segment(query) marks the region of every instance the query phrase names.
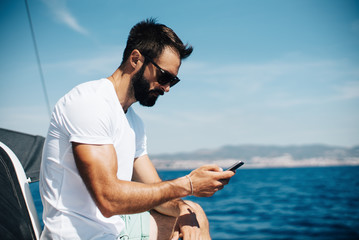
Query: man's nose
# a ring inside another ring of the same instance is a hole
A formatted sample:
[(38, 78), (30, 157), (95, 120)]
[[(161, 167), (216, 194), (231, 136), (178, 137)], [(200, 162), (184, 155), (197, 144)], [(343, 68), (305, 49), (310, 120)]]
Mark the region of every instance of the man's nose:
[(170, 84), (169, 83), (165, 85), (161, 85), (161, 89), (165, 92), (169, 92), (170, 88)]

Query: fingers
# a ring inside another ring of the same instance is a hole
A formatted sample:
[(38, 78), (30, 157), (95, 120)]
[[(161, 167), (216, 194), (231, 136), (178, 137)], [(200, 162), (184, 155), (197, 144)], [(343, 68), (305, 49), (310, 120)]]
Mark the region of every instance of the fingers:
[(179, 231), (176, 231), (172, 234), (171, 239), (172, 240), (178, 240), (180, 236)]
[(229, 179), (236, 174), (232, 171), (223, 171), (219, 166), (215, 165), (205, 165), (191, 172), (189, 175), (194, 196), (201, 197), (209, 197), (219, 190), (223, 189), (223, 188), (227, 183), (228, 185)]
[(180, 232), (180, 228), (178, 224), (178, 218), (177, 221), (175, 225), (174, 232), (172, 233), (171, 240), (180, 240), (178, 239), (183, 237), (183, 236)]
[(219, 175), (217, 176), (221, 178), (219, 179), (229, 179), (235, 175), (235, 172), (231, 171), (223, 171), (219, 173), (216, 173)]
[(230, 181), (228, 180), (235, 175), (235, 172), (231, 171), (221, 171), (217, 172), (211, 171), (209, 171), (206, 173), (210, 175), (208, 176), (210, 176), (215, 180), (226, 180)]
[(212, 164), (213, 165), (205, 165), (197, 169), (190, 173), (190, 176), (194, 175), (196, 173), (206, 174), (207, 176), (212, 178), (216, 180), (223, 179), (228, 179), (235, 175), (235, 172), (231, 171), (223, 171), (223, 169), (216, 165)]
[(229, 183), (230, 179), (223, 179), (219, 180), (223, 185), (227, 185)]
[(209, 165), (205, 165), (201, 167), (201, 169), (209, 171), (221, 172), (224, 170), (217, 165), (215, 164), (211, 164)]
[(183, 240), (196, 240), (200, 239), (200, 229), (196, 227), (185, 227), (181, 229), (183, 233)]

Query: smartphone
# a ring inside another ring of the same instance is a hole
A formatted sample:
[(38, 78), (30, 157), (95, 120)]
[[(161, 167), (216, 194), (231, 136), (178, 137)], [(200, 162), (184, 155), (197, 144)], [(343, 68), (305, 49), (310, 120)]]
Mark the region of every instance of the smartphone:
[(234, 171), (238, 168), (242, 166), (244, 163), (245, 162), (239, 161), (237, 162), (227, 169), (225, 170), (228, 171)]

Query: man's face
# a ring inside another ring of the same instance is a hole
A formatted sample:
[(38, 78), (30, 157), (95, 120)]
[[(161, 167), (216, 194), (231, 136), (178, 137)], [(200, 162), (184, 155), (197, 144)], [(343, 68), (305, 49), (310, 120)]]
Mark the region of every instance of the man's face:
[[(153, 106), (156, 102), (157, 98), (170, 90), (170, 84), (163, 85), (159, 84), (157, 80), (160, 76), (161, 72), (151, 63), (147, 63), (142, 65), (141, 69), (135, 74), (133, 76), (131, 80), (135, 98), (139, 101), (141, 105), (146, 106)], [(177, 75), (180, 65), (180, 60), (178, 54), (166, 47), (161, 55), (156, 61), (159, 66), (169, 72), (175, 76)]]
[(136, 99), (141, 105), (150, 107), (154, 105), (159, 95), (163, 95), (164, 91), (163, 90), (159, 88), (150, 90), (150, 82), (144, 76), (144, 72), (147, 65), (144, 64), (141, 68), (132, 78), (132, 84), (134, 92), (135, 97)]

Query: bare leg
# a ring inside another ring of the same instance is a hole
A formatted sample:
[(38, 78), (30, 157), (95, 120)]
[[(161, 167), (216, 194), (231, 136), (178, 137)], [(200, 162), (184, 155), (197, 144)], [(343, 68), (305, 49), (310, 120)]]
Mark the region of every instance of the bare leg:
[[(156, 211), (151, 211), (150, 238), (152, 240), (166, 240), (170, 239), (175, 227), (176, 219), (175, 217), (168, 216), (161, 214)], [(209, 231), (209, 225), (208, 220), (202, 208), (197, 204), (193, 202), (189, 201), (184, 201), (194, 209), (197, 218), (198, 224), (199, 222), (201, 232), (201, 236), (203, 240), (207, 240), (211, 239)]]
[(158, 232), (158, 228), (155, 218), (153, 216), (154, 214), (158, 214), (158, 215), (160, 214), (155, 211), (151, 211), (150, 218), (150, 232), (149, 236), (150, 236), (149, 240), (157, 240)]
[(197, 220), (199, 223), (201, 231), (201, 234), (202, 240), (209, 240), (211, 239), (209, 229), (209, 223), (207, 217), (205, 213), (200, 205), (194, 202), (190, 201), (184, 201), (194, 209), (196, 214)]
[(176, 222), (176, 218), (164, 215), (161, 214), (154, 210), (153, 210), (149, 213), (151, 213), (151, 217), (150, 228), (151, 226), (150, 233), (150, 240), (159, 240), (164, 239), (168, 240), (171, 236), (173, 231), (174, 226)]

